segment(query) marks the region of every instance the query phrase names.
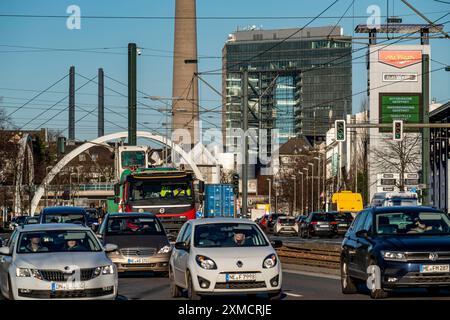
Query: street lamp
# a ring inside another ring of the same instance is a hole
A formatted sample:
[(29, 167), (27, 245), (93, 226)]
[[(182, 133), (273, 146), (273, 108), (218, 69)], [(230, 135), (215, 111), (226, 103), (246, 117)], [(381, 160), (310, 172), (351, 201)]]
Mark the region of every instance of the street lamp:
[(72, 195), (72, 175), (77, 175), (77, 173), (73, 172), (71, 174), (70, 172), (69, 179), (69, 204), (71, 201), (73, 206), (74, 204), (74, 203)]
[(308, 166), (311, 166), (311, 212), (315, 211), (314, 210), (314, 200), (313, 196), (314, 188), (314, 164), (312, 163), (308, 163)]
[(294, 195), (293, 208), (293, 212), (292, 210), (293, 214), (292, 214), (294, 217), (296, 210), (296, 176), (292, 176), (292, 178), (294, 181)]
[(308, 191), (308, 178), (309, 168), (303, 168), (303, 170), (307, 172), (306, 175), (306, 197), (307, 195), (306, 200), (306, 208), (310, 209), (309, 206)]
[(303, 216), (304, 212), (304, 200), (303, 202), (304, 194), (303, 196), (304, 192), (304, 174), (303, 172), (299, 172), (299, 173), (301, 176), (302, 180), (301, 197), (301, 213)]
[(269, 215), (271, 212), (271, 179), (269, 178), (267, 178), (267, 180), (269, 183)]
[(317, 177), (318, 181), (317, 192), (317, 208), (319, 212), (320, 210), (320, 177), (320, 167), (321, 169), (320, 162), (320, 157), (315, 157), (312, 159), (317, 160), (318, 160), (318, 170)]
[(48, 168), (52, 168), (52, 166), (48, 166), (45, 168), (46, 176), (44, 178), (44, 182), (45, 198), (45, 205), (47, 208), (48, 204), (48, 185), (46, 181), (46, 180), (48, 173)]

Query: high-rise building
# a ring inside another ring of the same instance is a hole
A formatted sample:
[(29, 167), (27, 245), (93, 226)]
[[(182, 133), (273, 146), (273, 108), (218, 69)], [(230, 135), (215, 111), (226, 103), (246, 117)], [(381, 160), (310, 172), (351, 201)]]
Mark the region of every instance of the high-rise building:
[(251, 86), (249, 93), (249, 128), (267, 129), (268, 137), (271, 129), (279, 129), (279, 143), (285, 143), (289, 138), (304, 136), (311, 142), (324, 141), (327, 131), (335, 119), (341, 119), (352, 110), (352, 56), (351, 37), (344, 36), (341, 26), (298, 29), (263, 30), (252, 27), (231, 33), (223, 48), (223, 78), (222, 82), (223, 102), (223, 126), (226, 148), (230, 151), (238, 142), (238, 137), (233, 133), (235, 128), (241, 128), (241, 68), (246, 67), (249, 72), (249, 82)]
[[(197, 63), (197, 46), (196, 23), (196, 0), (176, 0), (175, 13), (175, 27), (173, 68), (172, 111), (173, 116), (172, 121), (172, 130), (185, 129), (189, 131), (192, 146), (199, 140), (199, 133), (198, 122), (199, 118), (198, 95), (198, 81), (196, 74), (198, 70)], [(180, 139), (175, 138), (175, 142), (180, 142)]]

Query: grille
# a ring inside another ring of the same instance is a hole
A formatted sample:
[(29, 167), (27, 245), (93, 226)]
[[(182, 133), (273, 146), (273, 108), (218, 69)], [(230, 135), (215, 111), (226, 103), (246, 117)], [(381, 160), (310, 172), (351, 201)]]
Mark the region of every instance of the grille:
[(217, 282), (215, 286), (215, 289), (243, 289), (262, 288), (266, 288), (266, 285), (264, 281), (261, 281), (257, 282), (230, 282), (226, 283), (222, 282)]
[(408, 261), (433, 261), (429, 259), (429, 254), (434, 253), (438, 254), (438, 259), (435, 261), (444, 260), (450, 260), (450, 252), (407, 252), (406, 255)]
[(151, 256), (155, 254), (156, 253), (156, 249), (154, 248), (126, 248), (120, 250), (120, 253), (125, 256)]
[(98, 297), (113, 294), (115, 289), (111, 288), (107, 290), (103, 290), (102, 288), (81, 290), (54, 291), (46, 290), (33, 290), (30, 292), (24, 293), (19, 291), (19, 296), (23, 297), (39, 299), (60, 299), (77, 298)]
[[(55, 282), (62, 282), (67, 281), (70, 276), (70, 275), (58, 270), (39, 270), (41, 276), (42, 276), (43, 280)], [(80, 270), (81, 276), (81, 281), (86, 281), (90, 280), (94, 278), (99, 275), (95, 275), (95, 268), (89, 268), (87, 269), (82, 269)]]
[(142, 268), (142, 269), (155, 268), (167, 267), (169, 263), (165, 262), (163, 263), (157, 263), (139, 264), (120, 264), (121, 267), (126, 268), (131, 268), (135, 269)]
[(420, 284), (446, 284), (446, 285), (450, 284), (450, 274), (448, 273), (443, 273), (432, 275), (426, 275), (419, 273), (409, 273), (402, 278), (401, 277), (400, 283), (404, 283), (407, 284), (411, 283)]

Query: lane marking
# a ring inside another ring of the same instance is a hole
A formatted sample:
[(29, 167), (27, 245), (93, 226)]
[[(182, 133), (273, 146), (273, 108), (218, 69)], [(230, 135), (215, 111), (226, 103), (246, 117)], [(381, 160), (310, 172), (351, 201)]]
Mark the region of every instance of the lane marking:
[(325, 274), (310, 272), (294, 270), (284, 269), (283, 272), (302, 275), (315, 277), (324, 278), (335, 280), (340, 280), (340, 276), (336, 275), (329, 274)]
[(298, 297), (303, 297), (303, 295), (297, 294), (286, 292), (283, 293), (287, 295), (287, 296)]

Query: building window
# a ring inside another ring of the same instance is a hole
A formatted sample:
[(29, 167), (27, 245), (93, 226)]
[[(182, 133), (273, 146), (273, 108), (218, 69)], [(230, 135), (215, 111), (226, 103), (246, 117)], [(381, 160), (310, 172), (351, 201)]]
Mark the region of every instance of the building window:
[(86, 156), (84, 154), (80, 154), (79, 157), (79, 162), (83, 162), (86, 161)]

